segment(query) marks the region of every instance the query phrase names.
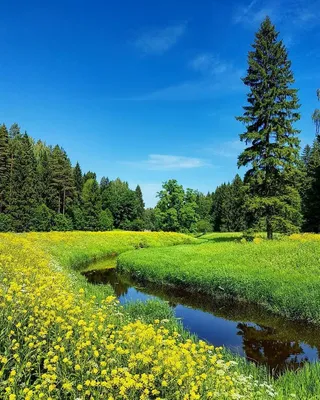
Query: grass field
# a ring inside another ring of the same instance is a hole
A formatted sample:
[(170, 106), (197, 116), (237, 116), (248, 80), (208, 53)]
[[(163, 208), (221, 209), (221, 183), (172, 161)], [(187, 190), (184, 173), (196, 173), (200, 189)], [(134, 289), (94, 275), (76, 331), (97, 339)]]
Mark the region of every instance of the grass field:
[(151, 246), (166, 246), (165, 252), (172, 251), (175, 245), (184, 245), (175, 248), (185, 249), (185, 244), (197, 251), (204, 245), (186, 235), (157, 233), (60, 233), (0, 234), (0, 398), (12, 400), (21, 399), (106, 399), (110, 400), (131, 399), (248, 399), (317, 399), (320, 389), (318, 365), (305, 368), (300, 372), (287, 374), (278, 381), (272, 381), (263, 370), (238, 358), (232, 359), (230, 354), (190, 337), (173, 318), (172, 313), (166, 303), (156, 302), (132, 304), (124, 308), (117, 303), (109, 286), (91, 286), (77, 271), (93, 261), (134, 249), (139, 257), (147, 250), (140, 248)]
[[(177, 325), (165, 319), (158, 319), (149, 324), (140, 320), (133, 320), (133, 314), (146, 313), (153, 314), (152, 305), (143, 306), (145, 310), (123, 310), (112, 295), (102, 297), (101, 288), (79, 287), (83, 281), (75, 274), (70, 273), (70, 267), (84, 265), (90, 260), (136, 247), (152, 245), (164, 245), (193, 242), (190, 238), (182, 235), (118, 233), (99, 234), (71, 233), (28, 234), (22, 235), (0, 234), (0, 339), (0, 399), (24, 399), (197, 399), (208, 398), (237, 399), (243, 397), (250, 399), (268, 399), (274, 396), (274, 388), (266, 382), (257, 381), (251, 376), (242, 374), (236, 363), (224, 358), (221, 349), (214, 348), (200, 341), (193, 341), (180, 333)], [(165, 309), (159, 313), (160, 318), (165, 313)], [(99, 299), (93, 292), (99, 293)]]
[(248, 301), (261, 304), (270, 310), (293, 319), (304, 319), (314, 323), (320, 324), (320, 247), (319, 235), (295, 235), (290, 238), (270, 242), (259, 238), (251, 242), (244, 243), (236, 239), (236, 235), (221, 235), (212, 234), (203, 236), (207, 241), (195, 246), (180, 246), (168, 248), (156, 248), (144, 249), (134, 252), (127, 252), (118, 257), (118, 268), (127, 272), (139, 279), (168, 284), (181, 285), (189, 290), (202, 292), (213, 295), (220, 294), (239, 298)]

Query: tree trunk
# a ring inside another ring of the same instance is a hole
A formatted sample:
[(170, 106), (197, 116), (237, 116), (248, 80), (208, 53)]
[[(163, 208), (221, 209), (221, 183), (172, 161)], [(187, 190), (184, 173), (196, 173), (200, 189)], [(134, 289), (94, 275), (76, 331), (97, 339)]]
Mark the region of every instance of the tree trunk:
[(270, 219), (269, 215), (268, 217), (267, 215), (266, 222), (267, 234), (267, 238), (268, 240), (272, 240), (273, 238), (273, 230), (272, 225)]

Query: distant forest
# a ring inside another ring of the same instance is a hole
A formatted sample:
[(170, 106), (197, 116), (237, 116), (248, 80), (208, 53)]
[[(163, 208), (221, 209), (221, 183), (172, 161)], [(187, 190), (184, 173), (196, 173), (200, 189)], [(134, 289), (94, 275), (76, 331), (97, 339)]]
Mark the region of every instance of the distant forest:
[[(8, 131), (4, 123), (0, 128), (0, 230), (21, 232), (26, 231), (51, 231), (83, 230), (102, 231), (114, 229), (135, 230), (156, 230), (190, 232), (225, 231), (243, 231), (256, 225), (255, 216), (250, 213), (245, 206), (246, 186), (240, 176), (236, 175), (231, 183), (224, 183), (211, 193), (204, 194), (192, 189), (184, 189), (176, 180), (170, 180), (163, 184), (163, 189), (158, 193), (159, 199), (157, 206), (153, 209), (145, 207), (140, 186), (130, 190), (128, 183), (119, 179), (113, 180), (103, 177), (98, 184), (95, 172), (83, 173), (79, 164), (72, 166), (65, 150), (59, 146), (49, 146), (41, 141), (36, 142), (26, 133), (21, 133), (19, 126), (14, 123)], [(303, 230), (319, 232), (320, 226), (320, 139), (317, 135), (312, 145), (307, 145), (302, 152), (300, 167), (300, 190), (303, 218), (301, 226)]]

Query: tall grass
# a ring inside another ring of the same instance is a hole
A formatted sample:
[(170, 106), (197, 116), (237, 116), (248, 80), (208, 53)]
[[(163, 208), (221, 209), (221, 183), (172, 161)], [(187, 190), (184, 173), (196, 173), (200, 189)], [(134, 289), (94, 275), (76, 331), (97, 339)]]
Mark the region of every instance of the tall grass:
[(301, 236), (300, 238), (286, 239), (271, 242), (260, 239), (249, 243), (221, 241), (215, 240), (195, 246), (187, 246), (183, 245), (169, 248), (157, 248), (143, 249), (133, 252), (127, 252), (119, 256), (117, 264), (119, 269), (127, 272), (139, 279), (160, 283), (176, 285), (192, 291), (215, 295), (231, 296), (247, 301), (260, 304), (272, 311), (292, 319), (303, 319), (320, 325), (320, 241), (311, 237)]
[[(184, 243), (198, 243), (195, 239), (182, 235), (164, 234), (112, 233), (106, 234), (74, 233), (23, 234), (0, 234), (0, 398), (5, 400), (60, 399), (94, 399), (105, 398), (111, 400), (130, 399), (205, 399), (209, 398), (228, 399), (290, 399), (294, 393), (298, 399), (317, 399), (319, 387), (315, 381), (319, 374), (318, 366), (311, 366), (298, 373), (290, 373), (276, 382), (266, 375), (265, 370), (234, 356), (222, 349), (215, 349), (190, 336), (173, 317), (172, 311), (166, 303), (156, 301), (119, 306), (115, 301), (109, 286), (95, 286), (85, 283), (84, 279), (77, 271), (89, 263), (128, 250), (151, 246), (172, 245)], [(143, 249), (135, 251), (138, 257), (144, 253)], [(167, 246), (163, 255), (173, 248)], [(189, 246), (196, 250), (201, 246)]]

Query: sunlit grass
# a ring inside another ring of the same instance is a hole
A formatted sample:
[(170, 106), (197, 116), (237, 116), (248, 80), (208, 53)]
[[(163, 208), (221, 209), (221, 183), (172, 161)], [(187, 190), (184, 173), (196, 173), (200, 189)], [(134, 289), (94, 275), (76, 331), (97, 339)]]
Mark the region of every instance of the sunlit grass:
[[(165, 309), (159, 313), (159, 318), (149, 323), (146, 319), (154, 315), (156, 303), (127, 313), (111, 295), (99, 299), (78, 285), (82, 282), (69, 269), (75, 260), (77, 268), (90, 259), (94, 259), (130, 248), (148, 245), (173, 244), (193, 241), (182, 235), (151, 234), (147, 235), (115, 233), (105, 234), (50, 233), (21, 235), (9, 234), (0, 234), (0, 325), (1, 329), (0, 344), (0, 398), (12, 400), (19, 399), (183, 399), (201, 399), (205, 398), (236, 399), (243, 397), (250, 399), (266, 399), (274, 396), (273, 386), (240, 373), (235, 362), (225, 359), (221, 350), (200, 341), (193, 341), (182, 335), (171, 320), (167, 318)], [(143, 314), (145, 321), (131, 319), (134, 313)], [(77, 251), (83, 256), (83, 263)]]
[[(182, 286), (187, 289), (213, 295), (225, 295), (260, 304), (273, 311), (293, 319), (303, 319), (320, 324), (320, 243), (318, 235), (301, 235), (274, 241), (268, 241), (258, 238), (251, 242), (218, 240), (217, 234), (205, 236), (211, 240), (196, 246), (187, 246), (183, 245), (169, 248), (157, 248), (143, 249), (136, 252), (127, 252), (118, 258), (118, 268), (128, 272), (138, 278), (160, 283), (167, 283)], [(222, 240), (233, 235), (221, 235)]]
[[(276, 398), (282, 400), (290, 398), (316, 399), (319, 387), (316, 379), (319, 374), (318, 366), (309, 366), (298, 373), (288, 373), (277, 382), (268, 377), (265, 371), (223, 350), (214, 348), (190, 336), (173, 317), (172, 311), (165, 303), (156, 301), (120, 306), (116, 301), (109, 286), (94, 286), (86, 283), (84, 277), (72, 270), (85, 268), (90, 262), (104, 259), (134, 248), (138, 258), (148, 250), (142, 248), (150, 246), (169, 246), (189, 243), (175, 249), (191, 248), (196, 253), (204, 244), (192, 245), (200, 242), (185, 235), (159, 233), (155, 234), (114, 232), (108, 233), (72, 233), (0, 234), (0, 398), (12, 400), (19, 399), (139, 399), (260, 399)], [(163, 258), (172, 251), (174, 247), (167, 247), (160, 253)], [(224, 243), (214, 243), (220, 248)]]

